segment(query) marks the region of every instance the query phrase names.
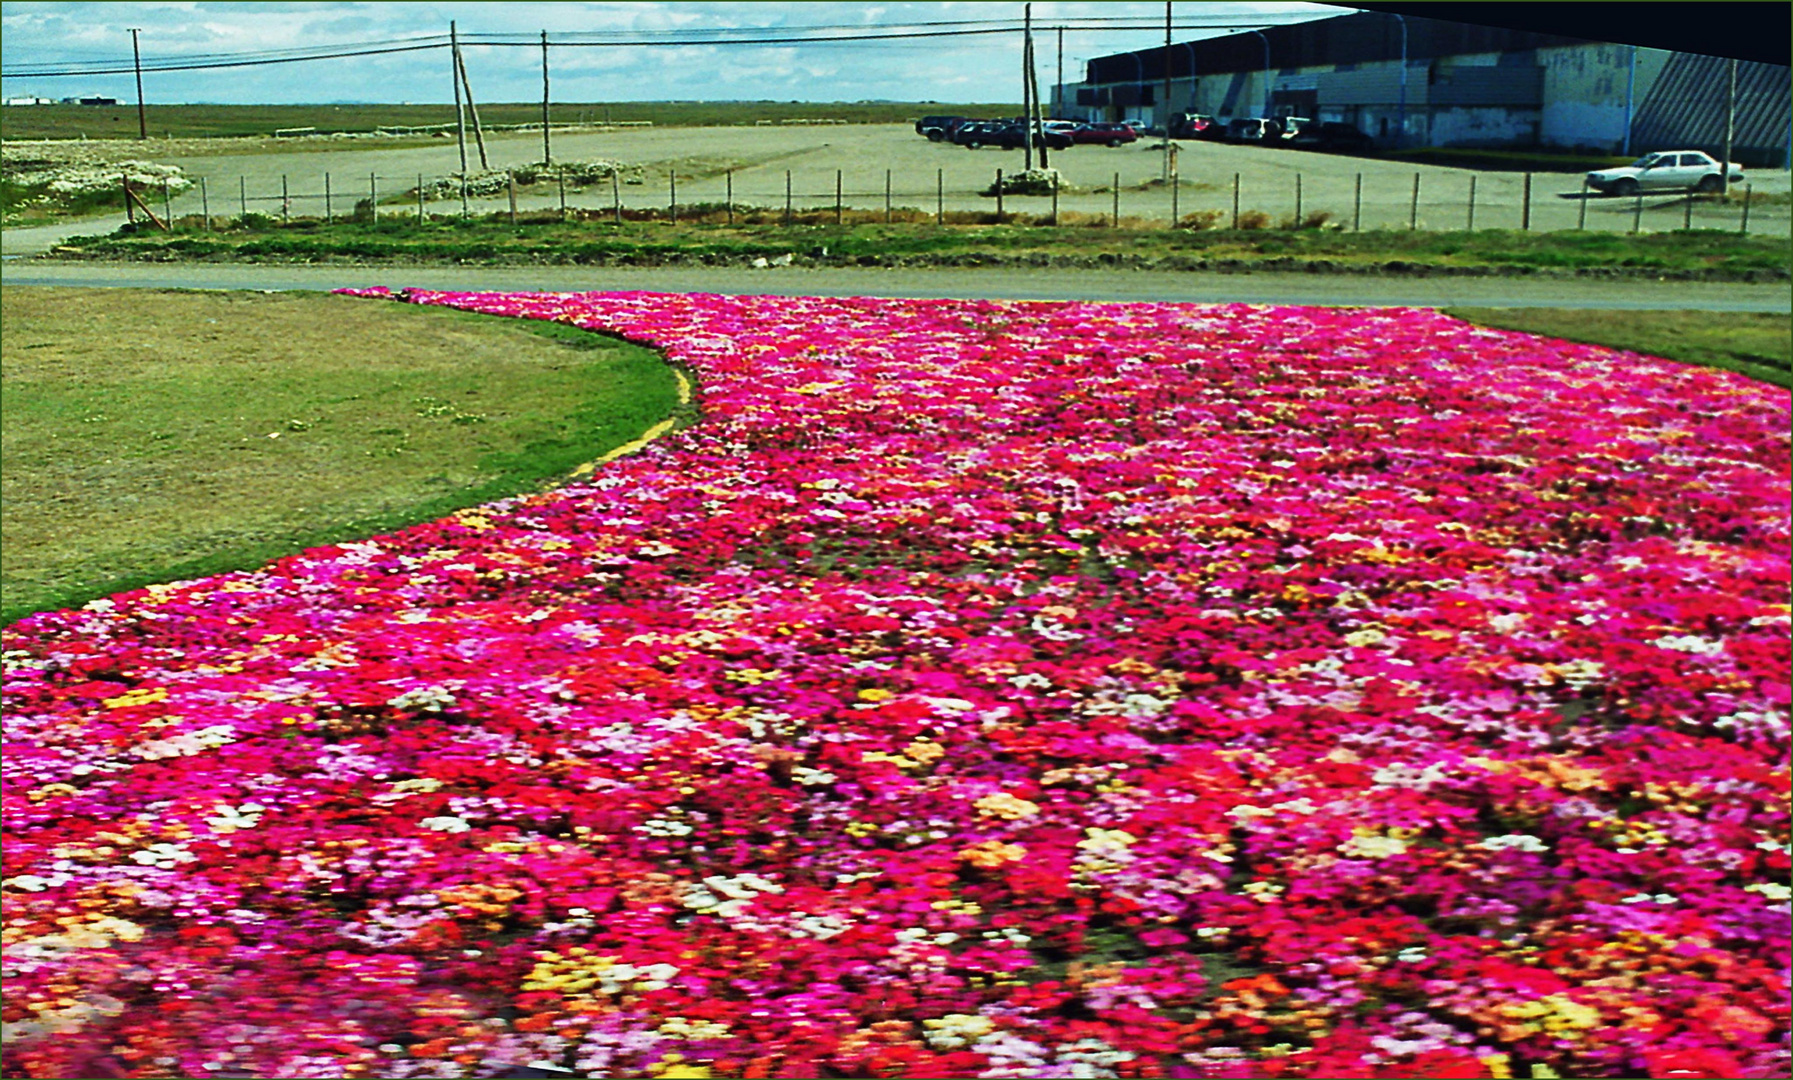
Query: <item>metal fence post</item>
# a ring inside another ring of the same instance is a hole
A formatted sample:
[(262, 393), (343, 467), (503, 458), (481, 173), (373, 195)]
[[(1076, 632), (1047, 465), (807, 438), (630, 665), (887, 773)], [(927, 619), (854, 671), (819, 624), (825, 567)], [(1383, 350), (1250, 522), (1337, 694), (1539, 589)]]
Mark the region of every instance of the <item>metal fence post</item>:
[(1002, 224), (1004, 202), (1002, 182), (1003, 178), (1003, 172), (999, 167), (996, 171), (995, 183), (996, 201), (996, 214), (997, 224)]
[(326, 209), (326, 221), (327, 225), (333, 224), (333, 206), (331, 180), (330, 173), (326, 172), (324, 175), (324, 185)]
[(1524, 174), (1522, 197), (1522, 231), (1529, 231), (1531, 219), (1532, 185), (1533, 174), (1529, 171)]
[(418, 220), (419, 224), (423, 224), (425, 220), (425, 199), (422, 174), (420, 172), (417, 178)]
[(615, 223), (619, 225), (623, 222), (623, 217), (620, 199), (620, 191), (618, 173), (614, 168), (611, 173), (611, 182), (613, 197), (613, 213)]
[(370, 170), (370, 194), (369, 198), (370, 212), (370, 223), (377, 224), (378, 213), (377, 180), (376, 174)]
[(892, 220), (891, 185), (891, 179), (892, 173), (890, 169), (886, 169), (885, 198), (885, 222), (888, 226)]
[(1170, 226), (1174, 230), (1180, 222), (1179, 185), (1177, 173), (1172, 172), (1169, 178), (1171, 199)]
[(1421, 182), (1421, 173), (1415, 172), (1414, 177), (1410, 209), (1410, 231), (1417, 230), (1417, 211)]
[(516, 226), (518, 215), (516, 178), (514, 172), (507, 172), (507, 187), (509, 207), (509, 215), (510, 225)]
[(1055, 173), (1052, 176), (1052, 198), (1051, 225), (1056, 228), (1059, 224), (1059, 175)]
[(1747, 235), (1752, 188), (1752, 184), (1746, 183), (1745, 188), (1745, 195), (1742, 209), (1739, 235)]
[(1577, 230), (1585, 229), (1586, 212), (1589, 187), (1587, 180), (1584, 176), (1581, 186), (1581, 197), (1578, 212)]
[(239, 175), (239, 187), (240, 217), (247, 217), (246, 190), (246, 178)]
[(936, 225), (942, 225), (944, 221), (943, 169), (937, 169), (937, 204)]
[(792, 180), (790, 170), (786, 170), (786, 193), (784, 219), (784, 224), (787, 228), (792, 222)]
[(837, 169), (836, 179), (835, 224), (838, 226), (842, 224), (842, 170)]
[(460, 182), (461, 216), (465, 219), (470, 215), (468, 196), (468, 187), (466, 174), (464, 172), (459, 176)]
[(1469, 179), (1469, 190), (1467, 212), (1466, 231), (1474, 231), (1475, 207), (1477, 177), (1472, 174)]
[(165, 177), (162, 182), (162, 190), (164, 206), (164, 219), (171, 228), (173, 220), (171, 209), (170, 186), (168, 181)]
[(1239, 228), (1240, 206), (1241, 174), (1236, 171), (1233, 180), (1232, 203), (1232, 229), (1236, 230)]
[(203, 227), (206, 231), (210, 231), (209, 199), (207, 187), (206, 178), (202, 176), (200, 180), (202, 204), (202, 217), (204, 221)]
[(731, 226), (734, 224), (734, 218), (732, 188), (732, 170), (725, 170), (725, 193), (726, 215), (727, 224)]
[(1634, 236), (1639, 233), (1641, 225), (1641, 220), (1642, 198), (1641, 193), (1634, 195), (1633, 223), (1631, 232)]
[(1353, 222), (1353, 232), (1360, 231), (1362, 174), (1357, 172), (1355, 183)]
[(135, 206), (131, 196), (130, 185), (128, 174), (121, 173), (121, 183), (127, 215), (128, 223), (135, 224)]
[(557, 173), (557, 181), (559, 201), (559, 212), (560, 220), (564, 222), (567, 215), (566, 211), (565, 180), (564, 171)]
[(1113, 200), (1111, 225), (1118, 230), (1119, 224), (1120, 192), (1119, 173), (1115, 172), (1113, 176), (1112, 192)]
[(671, 222), (676, 224), (677, 219), (676, 212), (677, 207), (676, 192), (676, 173), (669, 169), (670, 200), (669, 205), (669, 217)]
[(1691, 193), (1684, 199), (1684, 210), (1683, 231), (1691, 231), (1691, 210), (1693, 203), (1693, 197)]
[(1296, 228), (1301, 228), (1303, 205), (1303, 189), (1301, 173), (1297, 172), (1295, 176), (1295, 213), (1294, 217)]
[(283, 221), (290, 219), (290, 201), (287, 176), (283, 173), (282, 178), (282, 217)]

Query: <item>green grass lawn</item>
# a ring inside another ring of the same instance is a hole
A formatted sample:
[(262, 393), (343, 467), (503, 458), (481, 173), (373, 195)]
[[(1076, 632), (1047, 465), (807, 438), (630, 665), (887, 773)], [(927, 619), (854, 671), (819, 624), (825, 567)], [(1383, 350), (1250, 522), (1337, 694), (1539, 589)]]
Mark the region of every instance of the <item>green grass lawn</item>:
[(1481, 325), (1624, 349), (1687, 363), (1733, 371), (1782, 387), (1793, 387), (1793, 316), (1764, 313), (1717, 313), (1701, 311), (1623, 311), (1548, 309), (1447, 308), (1446, 313)]
[(998, 224), (993, 211), (949, 213), (943, 226), (921, 211), (900, 211), (905, 219), (886, 225), (881, 212), (848, 211), (836, 226), (833, 208), (802, 210), (787, 227), (780, 211), (736, 208), (731, 226), (725, 206), (684, 206), (678, 223), (652, 219), (640, 210), (618, 224), (608, 214), (586, 211), (581, 219), (561, 222), (556, 215), (522, 215), (514, 225), (506, 214), (466, 219), (438, 217), (422, 221), (397, 213), (378, 221), (275, 220), (256, 215), (209, 232), (193, 217), (172, 234), (130, 225), (115, 234), (71, 239), (63, 252), (120, 259), (379, 262), (480, 264), (734, 262), (793, 253), (808, 264), (821, 265), (1148, 265), (1163, 269), (1270, 269), (1387, 272), (1529, 273), (1583, 272), (1741, 280), (1784, 280), (1793, 275), (1793, 252), (1782, 239), (1706, 230), (1630, 234), (1601, 232), (1345, 230), (1329, 228), (1191, 229), (1108, 227), (1097, 219), (1051, 227), (1038, 218), (1008, 215)]
[(634, 438), (678, 409), (676, 376), (655, 352), (567, 327), (327, 295), (15, 288), (0, 290), (5, 328), (0, 399), (6, 419), (0, 447), (0, 622), (147, 583), (253, 566), (307, 546), (371, 535), (542, 485)]

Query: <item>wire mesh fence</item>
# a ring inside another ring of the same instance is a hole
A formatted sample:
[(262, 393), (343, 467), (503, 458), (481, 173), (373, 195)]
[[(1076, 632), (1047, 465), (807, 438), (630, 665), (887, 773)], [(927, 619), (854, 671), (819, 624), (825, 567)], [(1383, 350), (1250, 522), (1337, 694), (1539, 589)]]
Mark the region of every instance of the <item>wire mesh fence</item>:
[(1385, 172), (1366, 185), (1366, 174), (1290, 172), (1276, 178), (1180, 173), (1127, 182), (1116, 172), (1108, 183), (1074, 185), (1045, 170), (1023, 176), (993, 168), (989, 183), (970, 187), (938, 168), (932, 175), (862, 168), (721, 171), (693, 174), (580, 176), (575, 182), (534, 168), (466, 176), (315, 173), (281, 175), (277, 187), (264, 177), (216, 183), (210, 176), (179, 192), (123, 181), (136, 194), (131, 207), (172, 228), (210, 228), (242, 220), (414, 221), (510, 214), (518, 220), (656, 221), (754, 226), (835, 224), (1076, 226), (1143, 229), (1514, 230), (1548, 232), (1571, 230), (1634, 233), (1700, 229), (1748, 233), (1764, 224), (1750, 184), (1725, 194), (1667, 191), (1608, 197), (1563, 174), (1457, 173), (1440, 176), (1416, 172), (1396, 186)]

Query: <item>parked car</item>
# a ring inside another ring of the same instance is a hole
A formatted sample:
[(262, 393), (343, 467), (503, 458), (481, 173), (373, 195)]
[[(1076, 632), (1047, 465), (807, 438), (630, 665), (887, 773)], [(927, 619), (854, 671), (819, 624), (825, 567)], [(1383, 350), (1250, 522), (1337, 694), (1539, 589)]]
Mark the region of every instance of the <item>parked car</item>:
[[(1588, 173), (1586, 179), (1589, 187), (1604, 194), (1628, 196), (1647, 190), (1693, 190), (1703, 192), (1717, 192), (1723, 185), (1723, 166), (1706, 153), (1695, 150), (1672, 150), (1647, 154), (1627, 166)], [(1741, 168), (1733, 164), (1729, 174), (1730, 183), (1741, 183), (1744, 178)]]
[[(1005, 125), (993, 125), (994, 130), (979, 133), (964, 143), (970, 149), (977, 149), (983, 146), (993, 146), (1008, 149), (1022, 148), (1026, 142), (1026, 130), (1024, 125), (1018, 123)], [(1071, 137), (1063, 132), (1035, 127), (1033, 134), (1034, 145), (1055, 149), (1069, 149), (1073, 144)]]
[(1277, 121), (1265, 118), (1235, 118), (1228, 123), (1225, 138), (1226, 142), (1269, 144), (1281, 138), (1281, 128)]
[(1294, 136), (1287, 140), (1286, 146), (1296, 149), (1354, 154), (1370, 153), (1376, 149), (1374, 139), (1351, 124), (1338, 122), (1320, 122), (1305, 126)]
[(1221, 127), (1214, 117), (1197, 113), (1186, 112), (1175, 115), (1171, 123), (1171, 137), (1179, 139), (1217, 138)]
[(946, 138), (954, 144), (976, 148), (986, 142), (991, 134), (1005, 126), (1003, 121), (973, 120), (962, 124), (955, 128)]
[(1137, 141), (1139, 134), (1129, 125), (1107, 122), (1092, 122), (1075, 126), (1068, 134), (1075, 144), (1096, 144), (1116, 147)]
[(1314, 121), (1307, 117), (1286, 116), (1277, 121), (1281, 140), (1286, 143), (1296, 137), (1300, 132), (1313, 125)]
[(917, 133), (926, 137), (931, 141), (946, 141), (956, 128), (968, 122), (966, 118), (955, 116), (924, 116), (916, 122), (915, 129)]

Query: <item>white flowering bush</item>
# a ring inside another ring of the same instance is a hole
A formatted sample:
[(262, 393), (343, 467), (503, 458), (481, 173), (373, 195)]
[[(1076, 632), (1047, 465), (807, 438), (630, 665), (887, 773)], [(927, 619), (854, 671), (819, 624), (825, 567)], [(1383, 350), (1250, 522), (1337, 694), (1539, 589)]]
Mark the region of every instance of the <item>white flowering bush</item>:
[(1069, 193), (1078, 189), (1064, 180), (1058, 169), (1049, 168), (1034, 168), (1011, 174), (1005, 174), (1000, 179), (1000, 193), (995, 180), (981, 194), (991, 197), (998, 195), (1030, 195), (1049, 196), (1056, 190), (1061, 193)]
[[(614, 174), (622, 183), (639, 184), (643, 182), (642, 167), (599, 158), (594, 160), (557, 162), (551, 164), (533, 163), (506, 170), (492, 170), (467, 173), (466, 192), (471, 197), (494, 197), (506, 193), (513, 174), (519, 187), (562, 180), (570, 187), (578, 187), (609, 180)], [(460, 174), (451, 174), (426, 181), (422, 187), (423, 196), (430, 199), (459, 198), (462, 182)]]

